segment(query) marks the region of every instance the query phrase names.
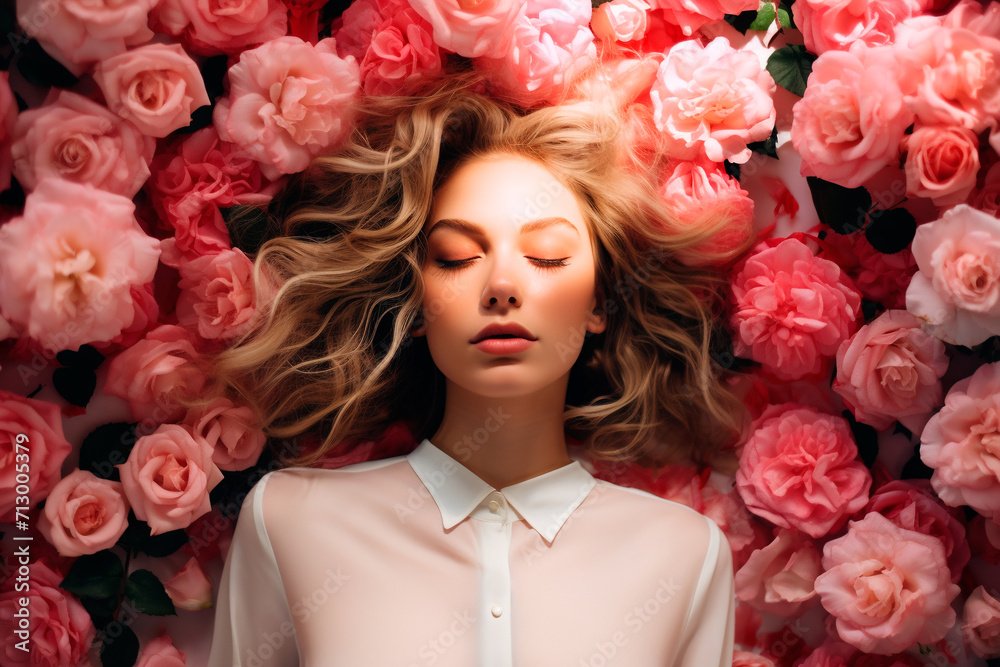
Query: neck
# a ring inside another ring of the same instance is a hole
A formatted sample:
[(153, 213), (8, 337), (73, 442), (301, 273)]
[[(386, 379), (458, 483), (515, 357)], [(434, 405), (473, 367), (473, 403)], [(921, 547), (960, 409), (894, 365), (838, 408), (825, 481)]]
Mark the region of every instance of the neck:
[(562, 415), (565, 405), (567, 377), (531, 395), (512, 397), (488, 397), (477, 395), (449, 382), (446, 391), (444, 417), (436, 432), (429, 440), (486, 482), (498, 489), (529, 479), (571, 463), (567, 450)]

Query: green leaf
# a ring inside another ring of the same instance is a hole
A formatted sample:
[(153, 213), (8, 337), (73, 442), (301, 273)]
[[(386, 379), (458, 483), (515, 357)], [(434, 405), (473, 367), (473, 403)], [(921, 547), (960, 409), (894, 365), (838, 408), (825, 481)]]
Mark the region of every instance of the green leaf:
[(808, 77), (811, 72), (812, 64), (816, 59), (816, 55), (808, 52), (803, 45), (790, 44), (774, 51), (768, 59), (766, 67), (776, 84), (801, 97), (804, 93)]
[(112, 621), (102, 633), (102, 643), (99, 656), (103, 667), (133, 667), (137, 659), (140, 645), (137, 637), (134, 632), (129, 626), (117, 621)]
[(60, 587), (81, 598), (92, 598), (99, 599), (117, 596), (124, 573), (124, 568), (119, 557), (109, 550), (103, 550), (93, 554), (80, 556), (72, 564), (66, 576), (60, 583)]
[(782, 2), (778, 7), (776, 15), (781, 28), (786, 29), (793, 28), (790, 9)]
[(80, 455), (80, 468), (91, 472), (101, 478), (120, 482), (120, 476), (116, 465), (125, 463), (136, 440), (135, 423), (114, 422), (101, 425), (96, 428), (86, 436), (81, 446)]
[(126, 599), (130, 601), (141, 612), (152, 615), (176, 615), (176, 610), (161, 581), (150, 570), (140, 569), (131, 573), (126, 581), (125, 590)]
[(754, 10), (748, 10), (736, 15), (732, 15), (728, 14), (724, 16), (724, 20), (731, 25), (742, 34), (745, 34), (755, 20), (758, 12)]
[(864, 228), (871, 205), (871, 196), (864, 187), (848, 188), (809, 175), (806, 179), (810, 189), (819, 220), (839, 234), (849, 234)]
[(914, 216), (907, 209), (896, 208), (892, 209), (873, 211), (869, 214), (871, 223), (865, 228), (865, 236), (874, 249), (884, 254), (895, 254), (908, 247), (914, 238), (917, 226)]
[(774, 21), (775, 17), (775, 7), (770, 3), (764, 3), (758, 11), (754, 20), (751, 24), (748, 29), (756, 31), (766, 31)]

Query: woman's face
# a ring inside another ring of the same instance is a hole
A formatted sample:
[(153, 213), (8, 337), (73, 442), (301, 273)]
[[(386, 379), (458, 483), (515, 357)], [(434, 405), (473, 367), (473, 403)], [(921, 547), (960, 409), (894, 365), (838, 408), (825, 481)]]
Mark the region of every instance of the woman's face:
[[(426, 336), (431, 357), (447, 379), (473, 393), (493, 397), (524, 396), (561, 382), (564, 390), (569, 371), (579, 355), (586, 332), (599, 333), (605, 329), (605, 318), (592, 312), (599, 306), (591, 235), (575, 196), (542, 165), (522, 157), (496, 155), (470, 161), (456, 170), (436, 191), (429, 219), (424, 227), (429, 252), (422, 271), (425, 288), (423, 303), (424, 325), (413, 334)], [(479, 339), (488, 325), (519, 326), (513, 337)]]

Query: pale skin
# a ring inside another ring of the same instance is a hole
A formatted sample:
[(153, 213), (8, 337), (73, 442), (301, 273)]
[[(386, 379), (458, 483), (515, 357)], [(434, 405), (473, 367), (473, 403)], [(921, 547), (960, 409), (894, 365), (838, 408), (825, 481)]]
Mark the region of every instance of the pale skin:
[[(578, 357), (585, 332), (600, 333), (606, 329), (606, 317), (597, 311), (603, 297), (597, 287), (592, 235), (575, 196), (539, 163), (518, 156), (493, 155), (463, 164), (435, 193), (431, 213), (424, 227), (429, 252), (422, 270), (424, 283), (423, 324), (410, 333), (426, 337), (432, 358), (447, 380), (444, 416), (431, 441), (497, 490), (569, 464), (562, 417), (570, 370)], [(491, 354), (470, 342), (488, 323), (518, 323), (536, 339), (526, 350)]]

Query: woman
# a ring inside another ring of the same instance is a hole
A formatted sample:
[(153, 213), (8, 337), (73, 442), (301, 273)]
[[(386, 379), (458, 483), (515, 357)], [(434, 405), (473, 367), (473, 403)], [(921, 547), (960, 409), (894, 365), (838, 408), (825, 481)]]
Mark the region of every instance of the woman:
[[(526, 112), (476, 93), (475, 74), (453, 76), (423, 96), (364, 99), (356, 130), (345, 147), (292, 177), (269, 211), (284, 226), (256, 255), (256, 277), (266, 303), (256, 327), (217, 359), (216, 374), (234, 397), (256, 408), (269, 435), (287, 437), (316, 427), (326, 437), (320, 449), (262, 477), (246, 498), (225, 565), (218, 598), (210, 667), (245, 665), (480, 665), (605, 665), (702, 667), (731, 664), (734, 628), (732, 554), (717, 524), (683, 505), (597, 479), (577, 459), (633, 460), (652, 465), (684, 460), (718, 464), (743, 427), (742, 404), (726, 390), (710, 353), (721, 278), (686, 266), (704, 260), (703, 243), (724, 220), (682, 229), (666, 215), (657, 198), (654, 154), (639, 155), (621, 114), (590, 101)], [(409, 425), (419, 444), (410, 454), (328, 470), (309, 467), (343, 440), (374, 437), (397, 419)]]

